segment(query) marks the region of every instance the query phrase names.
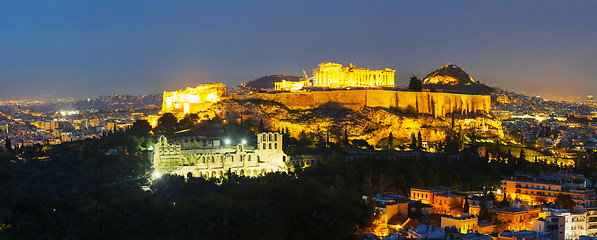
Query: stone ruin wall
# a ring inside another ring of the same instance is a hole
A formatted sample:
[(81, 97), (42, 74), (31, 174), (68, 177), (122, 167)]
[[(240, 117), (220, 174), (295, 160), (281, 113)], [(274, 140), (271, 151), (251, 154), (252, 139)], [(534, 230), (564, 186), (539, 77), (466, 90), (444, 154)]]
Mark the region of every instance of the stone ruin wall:
[(474, 95), (450, 93), (432, 92), (415, 92), (372, 89), (365, 90), (344, 90), (318, 91), (298, 93), (259, 93), (247, 96), (234, 96), (234, 98), (258, 98), (266, 100), (271, 100), (279, 102), (291, 109), (302, 109), (313, 108), (327, 104), (338, 104), (346, 108), (357, 110), (365, 106), (372, 107), (382, 107), (386, 108), (395, 107), (401, 109), (406, 109), (410, 108), (419, 113), (432, 115), (436, 117), (440, 117), (453, 112), (466, 114), (480, 111), (491, 112), (491, 100), (489, 95)]

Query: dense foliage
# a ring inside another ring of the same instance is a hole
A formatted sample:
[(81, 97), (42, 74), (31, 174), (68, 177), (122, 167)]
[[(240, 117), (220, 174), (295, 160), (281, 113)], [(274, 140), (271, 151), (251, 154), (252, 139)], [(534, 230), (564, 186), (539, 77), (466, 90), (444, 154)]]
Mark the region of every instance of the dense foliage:
[[(135, 134), (143, 133), (138, 129), (132, 129), (126, 132), (115, 132), (98, 139), (90, 139), (53, 146), (34, 146), (15, 150), (13, 154), (3, 151), (0, 174), (0, 238), (27, 239), (177, 239), (185, 238), (202, 239), (349, 239), (372, 223), (373, 209), (358, 192), (328, 186), (313, 178), (282, 174), (272, 174), (259, 178), (242, 178), (229, 174), (222, 180), (193, 178), (187, 179), (166, 175), (159, 179), (151, 180), (149, 162), (146, 149), (151, 142), (151, 138)], [(146, 185), (152, 189), (146, 192), (141, 188)], [(141, 129), (147, 129), (144, 124), (136, 124)]]
[[(348, 158), (344, 155), (348, 141), (336, 144), (330, 143), (327, 137), (291, 139), (285, 133), (285, 148), (297, 153), (304, 151), (312, 144), (317, 146), (311, 150), (324, 156), (322, 161), (308, 168), (296, 166), (293, 174), (272, 174), (258, 178), (243, 178), (228, 173), (222, 180), (166, 176), (152, 181), (147, 148), (153, 143), (148, 123), (137, 122), (126, 132), (114, 132), (102, 137), (53, 146), (39, 145), (0, 152), (0, 237), (18, 239), (230, 239), (353, 239), (354, 233), (368, 232), (374, 216), (372, 203), (363, 200), (362, 196), (373, 196), (378, 193), (394, 193), (407, 195), (410, 187), (441, 185), (461, 190), (489, 190), (498, 185), (500, 180), (519, 171), (534, 173), (562, 170), (559, 166), (542, 163), (530, 163), (509, 154), (500, 157), (495, 162), (480, 156), (475, 146), (470, 146), (456, 155), (436, 155), (432, 158), (422, 153), (418, 156), (405, 157), (394, 151), (379, 151)], [(188, 125), (195, 131), (215, 128), (208, 122), (198, 126), (192, 115), (181, 123), (165, 118), (160, 121), (164, 127), (152, 131), (170, 134)], [(245, 125), (241, 122), (240, 126), (226, 126), (237, 134), (246, 134), (240, 130), (258, 127)], [(493, 218), (486, 209), (482, 209), (484, 220)], [(419, 144), (420, 137), (413, 137), (413, 144)], [(561, 205), (569, 203), (567, 199), (561, 198)], [(143, 190), (142, 186), (149, 186), (150, 190)]]

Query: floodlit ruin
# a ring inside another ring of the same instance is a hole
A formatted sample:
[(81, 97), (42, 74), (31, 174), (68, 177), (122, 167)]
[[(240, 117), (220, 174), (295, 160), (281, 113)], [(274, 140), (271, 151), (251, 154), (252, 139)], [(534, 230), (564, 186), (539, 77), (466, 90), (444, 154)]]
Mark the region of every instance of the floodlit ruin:
[(227, 88), (224, 84), (218, 83), (206, 84), (200, 85), (194, 88), (188, 87), (184, 89), (173, 91), (164, 91), (163, 96), (162, 113), (170, 112), (180, 116), (191, 113), (197, 113), (206, 109), (213, 104), (221, 100), (227, 93)]
[(219, 178), (224, 176), (225, 173), (229, 172), (236, 175), (250, 177), (256, 177), (272, 172), (288, 172), (290, 164), (289, 158), (282, 149), (282, 141), (283, 137), (280, 133), (272, 132), (265, 132), (257, 134), (257, 146), (248, 146), (246, 141), (236, 142), (230, 139), (218, 140), (197, 138), (185, 138), (169, 140), (164, 136), (160, 136), (157, 143), (154, 145), (150, 155), (153, 161), (153, 166), (156, 171), (189, 177)]
[(319, 68), (313, 70), (313, 78), (306, 78), (302, 81), (299, 82), (283, 81), (275, 83), (275, 90), (280, 91), (296, 91), (300, 90), (304, 87), (344, 88), (361, 88), (384, 87), (394, 87), (395, 74), (395, 70), (387, 68), (383, 70), (372, 70), (364, 68), (359, 68), (352, 65), (348, 66), (344, 66), (340, 64), (328, 62), (319, 64)]

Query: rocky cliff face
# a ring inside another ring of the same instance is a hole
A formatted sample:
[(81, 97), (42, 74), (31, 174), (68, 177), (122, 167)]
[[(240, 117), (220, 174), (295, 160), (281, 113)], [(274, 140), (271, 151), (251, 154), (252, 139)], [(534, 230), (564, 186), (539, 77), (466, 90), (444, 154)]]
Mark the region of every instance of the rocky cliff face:
[[(424, 141), (432, 142), (445, 140), (447, 131), (451, 125), (451, 118), (437, 118), (430, 115), (420, 115), (404, 112), (394, 109), (379, 107), (366, 107), (356, 110), (332, 106), (323, 106), (296, 110), (292, 110), (277, 102), (258, 99), (247, 99), (243, 100), (225, 100), (213, 106), (222, 110), (222, 115), (230, 119), (235, 119), (241, 117), (245, 120), (256, 122), (263, 121), (267, 128), (280, 131), (287, 128), (291, 135), (298, 138), (300, 133), (315, 134), (329, 131), (341, 133), (346, 129), (350, 140), (361, 139), (366, 141), (374, 146), (380, 140), (387, 137), (391, 132), (396, 139), (410, 139), (411, 135), (420, 132)], [(489, 130), (488, 134), (496, 134), (501, 135), (501, 122), (481, 115), (469, 116), (459, 115), (455, 120), (455, 124), (467, 129), (484, 124)]]
[(357, 111), (365, 107), (376, 107), (406, 109), (413, 109), (416, 113), (427, 114), (437, 117), (444, 117), (448, 114), (455, 113), (464, 114), (480, 112), (491, 112), (491, 99), (489, 95), (475, 95), (434, 92), (420, 92), (372, 89), (364, 89), (362, 90), (346, 90), (318, 91), (295, 93), (259, 93), (251, 95), (238, 95), (232, 96), (236, 99), (261, 99), (273, 101), (281, 103), (293, 110), (304, 110), (332, 105), (350, 109)]

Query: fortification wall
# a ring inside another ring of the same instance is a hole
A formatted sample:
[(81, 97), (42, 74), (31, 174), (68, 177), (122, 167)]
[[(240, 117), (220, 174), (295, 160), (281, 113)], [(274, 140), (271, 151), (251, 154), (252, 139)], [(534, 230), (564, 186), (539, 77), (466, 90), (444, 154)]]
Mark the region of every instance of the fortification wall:
[(490, 112), (491, 108), (491, 100), (489, 95), (474, 95), (434, 92), (420, 92), (400, 91), (373, 89), (365, 90), (344, 90), (318, 91), (298, 93), (292, 93), (288, 92), (280, 93), (259, 93), (247, 96), (233, 96), (238, 99), (255, 98), (276, 101), (281, 103), (292, 109), (300, 109), (313, 108), (325, 105), (342, 107), (357, 110), (365, 106), (372, 107), (382, 107), (387, 108), (394, 107), (402, 109), (411, 109), (418, 113), (429, 114), (435, 116), (444, 116), (450, 113), (471, 113), (479, 111)]

